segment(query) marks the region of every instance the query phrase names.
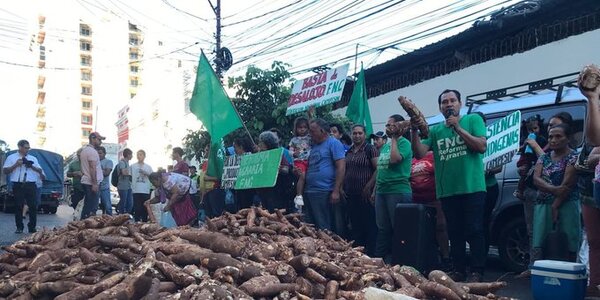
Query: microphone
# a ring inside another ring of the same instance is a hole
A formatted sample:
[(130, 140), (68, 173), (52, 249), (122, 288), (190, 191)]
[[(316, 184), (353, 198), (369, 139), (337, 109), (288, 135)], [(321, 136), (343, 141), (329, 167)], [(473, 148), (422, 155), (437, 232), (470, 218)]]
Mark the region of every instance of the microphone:
[[(448, 108), (446, 112), (446, 119), (451, 116), (454, 116), (455, 114), (455, 112), (453, 108)], [(454, 129), (456, 127), (452, 126), (450, 126)]]

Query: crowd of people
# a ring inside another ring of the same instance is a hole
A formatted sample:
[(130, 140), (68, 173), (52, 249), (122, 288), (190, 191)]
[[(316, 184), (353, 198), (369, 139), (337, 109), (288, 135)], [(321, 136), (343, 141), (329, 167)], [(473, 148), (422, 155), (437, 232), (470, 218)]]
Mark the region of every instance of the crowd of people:
[[(182, 148), (174, 148), (172, 154), (175, 165), (167, 171), (161, 170), (154, 171), (145, 161), (145, 151), (136, 152), (137, 163), (130, 164), (134, 152), (126, 148), (115, 169), (101, 144), (104, 138), (97, 131), (89, 135), (89, 144), (76, 153), (79, 159), (69, 165), (67, 175), (73, 179), (72, 206), (77, 207), (82, 200), (81, 217), (85, 218), (96, 213), (98, 206), (107, 214), (112, 214), (110, 203), (110, 184), (115, 185), (121, 198), (116, 213), (132, 213), (136, 221), (148, 221), (151, 204), (164, 203), (164, 211), (170, 211), (177, 225), (195, 224), (209, 218), (259, 204), (269, 210), (283, 209), (302, 212), (306, 221), (321, 229), (328, 229), (364, 247), (366, 254), (390, 261), (393, 244), (393, 230), (399, 226), (414, 226), (418, 224), (396, 224), (395, 214), (397, 205), (403, 203), (420, 203), (436, 210), (436, 239), (441, 265), (455, 281), (480, 281), (484, 272), (489, 244), (489, 218), (498, 198), (498, 185), (494, 176), (502, 169), (484, 170), (483, 157), (487, 147), (485, 116), (476, 114), (459, 115), (463, 104), (459, 90), (445, 90), (437, 98), (439, 109), (446, 121), (432, 126), (427, 138), (421, 138), (418, 119), (412, 119), (407, 127), (402, 116), (395, 114), (388, 118), (385, 131), (368, 135), (364, 126), (354, 124), (346, 135), (343, 126), (315, 118), (298, 117), (294, 123), (293, 138), (284, 145), (281, 140), (282, 134), (276, 128), (260, 133), (256, 147), (250, 138), (235, 138), (231, 155), (240, 156), (255, 152), (283, 148), (278, 178), (274, 187), (242, 190), (220, 187), (220, 179), (206, 174), (207, 160), (198, 168), (185, 163)], [(530, 254), (531, 262), (549, 256), (544, 251), (544, 241), (549, 232), (557, 228), (567, 235), (568, 260), (574, 261), (584, 233), (588, 235), (590, 267), (590, 287), (600, 283), (600, 146), (600, 128), (599, 89), (581, 91), (589, 100), (586, 124), (586, 140), (582, 151), (578, 153), (571, 141), (572, 119), (568, 113), (558, 113), (545, 124), (537, 115), (521, 122), (528, 135), (520, 150), (521, 155), (517, 165), (521, 177), (514, 196), (522, 200), (531, 246)], [(20, 140), (18, 152), (8, 157), (3, 169), (10, 177), (18, 204), (30, 206), (29, 232), (35, 232), (35, 183), (43, 174), (35, 158), (26, 154), (30, 144)], [(21, 213), (15, 213), (17, 232), (22, 232), (23, 226)], [(466, 242), (470, 249), (470, 260), (466, 255)], [(597, 290), (591, 288), (588, 294), (597, 295)], [(526, 271), (519, 276), (528, 276), (530, 272)]]

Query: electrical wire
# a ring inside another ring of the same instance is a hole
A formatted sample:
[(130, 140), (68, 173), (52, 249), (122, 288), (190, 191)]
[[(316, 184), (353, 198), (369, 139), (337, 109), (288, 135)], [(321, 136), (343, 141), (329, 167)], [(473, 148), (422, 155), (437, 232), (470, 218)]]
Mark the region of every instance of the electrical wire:
[(180, 9), (176, 7), (170, 3), (166, 0), (162, 0), (163, 3), (175, 10), (179, 12), (194, 18), (201, 20), (205, 22), (208, 22), (208, 19), (197, 16), (186, 11)]
[[(164, 57), (184, 50), (199, 44), (199, 42), (195, 42), (187, 46), (173, 50), (169, 52), (162, 54), (157, 55), (150, 57), (137, 60), (130, 60), (126, 65), (134, 64), (146, 61), (160, 58), (164, 58)], [(77, 67), (48, 67), (42, 68), (47, 70), (66, 71), (80, 70), (82, 68), (79, 66)], [(0, 63), (10, 65), (31, 68), (40, 68), (36, 65), (31, 65), (19, 63), (0, 60)], [(103, 69), (107, 68), (120, 67), (126, 64), (114, 64), (116, 65), (94, 66), (93, 65), (92, 69)]]
[[(376, 5), (376, 6), (371, 7), (359, 12), (355, 13), (351, 15), (343, 16), (337, 19), (316, 25), (310, 26), (309, 28), (305, 28), (305, 32), (309, 30), (329, 25), (335, 22), (351, 17), (367, 11), (377, 7), (380, 5)], [(241, 49), (250, 47), (263, 44), (270, 42), (277, 41), (294, 35), (297, 33), (293, 33), (282, 37), (276, 37), (278, 38), (264, 40), (251, 44), (241, 46), (233, 47), (231, 48), (234, 49)], [(386, 2), (384, 3), (388, 3), (393, 1), (395, 0), (390, 0)], [(356, 4), (360, 2), (355, 2)]]
[[(323, 51), (323, 49), (318, 49), (318, 51), (329, 57), (334, 56), (330, 54), (332, 53), (331, 52)], [(372, 53), (378, 50), (369, 50), (367, 51), (360, 52), (360, 55), (363, 55)], [(281, 57), (282, 53), (280, 52), (277, 53), (278, 57)], [(314, 59), (310, 64), (314, 65)], [(333, 47), (337, 47), (337, 43), (336, 45), (332, 46)], [(354, 55), (353, 55), (349, 57), (354, 57)], [(355, 42), (351, 41), (349, 41), (353, 43)], [(311, 55), (310, 53), (307, 55)], [(292, 50), (288, 51), (289, 52)], [(294, 69), (296, 68), (291, 68)], [(338, 61), (339, 63), (339, 60)]]
[[(326, 31), (316, 36), (311, 37), (302, 41), (294, 43), (286, 47), (293, 47), (309, 42), (313, 40), (327, 35), (343, 28), (360, 20), (362, 20), (377, 14), (403, 2), (405, 0), (402, 0), (396, 3), (393, 3), (377, 10), (359, 18), (343, 24), (336, 27), (332, 29)], [(270, 50), (268, 49), (282, 42), (278, 42), (270, 45), (255, 52), (255, 54), (245, 57), (239, 59), (238, 63), (248, 60), (250, 58), (255, 57), (261, 54), (271, 53), (277, 50)]]
[[(460, 18), (454, 19), (443, 24), (432, 27), (391, 42), (382, 45), (378, 48), (386, 48), (397, 45), (403, 43), (415, 41), (454, 29), (473, 22), (479, 19), (487, 17), (489, 15), (479, 16), (472, 18), (446, 28), (440, 28), (438, 27), (448, 25), (457, 21), (477, 14), (484, 11), (492, 9), (498, 5), (493, 5), (469, 14)], [(328, 65), (331, 64), (335, 64), (355, 57), (355, 55), (348, 55), (337, 60), (326, 64)], [(305, 72), (310, 70), (310, 68), (305, 69), (298, 71), (291, 71), (295, 68), (290, 68), (290, 73), (294, 74), (299, 73)], [(358, 55), (367, 53), (372, 52), (371, 50), (367, 50), (360, 53)], [(513, 0), (505, 0), (499, 4), (504, 4)], [(437, 28), (440, 29), (433, 30)]]
[[(288, 8), (303, 1), (304, 0), (298, 0), (293, 3), (289, 4), (288, 4), (282, 7), (280, 7), (257, 16), (256, 16), (246, 19), (227, 24), (222, 25), (222, 27), (227, 27), (243, 23), (260, 18), (266, 16), (275, 12), (279, 12), (281, 9)], [(162, 0), (165, 1), (167, 0)]]
[[(325, 9), (319, 9), (319, 5), (325, 7), (329, 4), (336, 4), (333, 1), (329, 2), (316, 0), (307, 3), (293, 11), (287, 12), (289, 11), (282, 10), (278, 16), (276, 16), (265, 22), (246, 29), (231, 38), (230, 44), (235, 44), (253, 37), (254, 32), (259, 32), (263, 33), (263, 28), (270, 25), (269, 29), (276, 27), (278, 25), (284, 28), (288, 28), (298, 20), (294, 18), (295, 15), (301, 18), (308, 19), (312, 11), (314, 10), (318, 12), (317, 9), (322, 11)], [(316, 3), (318, 4), (309, 11), (302, 11)], [(269, 31), (269, 36), (275, 35), (275, 33)]]
[[(432, 22), (440, 15), (448, 15), (459, 11), (468, 7), (463, 6), (449, 10), (452, 6), (464, 1), (458, 1), (432, 11), (421, 14), (410, 19), (401, 21), (398, 23), (392, 25), (386, 30), (381, 31), (377, 34), (374, 35), (370, 32), (355, 38), (357, 41), (367, 37), (371, 40), (378, 41), (388, 36), (393, 36), (395, 32), (408, 32), (412, 29), (416, 29), (423, 24), (428, 24)], [(354, 47), (356, 42), (352, 40), (344, 43), (336, 44), (323, 49), (319, 49), (319, 52), (331, 55), (331, 50), (338, 48), (342, 48), (350, 43)], [(297, 60), (302, 60), (306, 57), (315, 57), (311, 52), (303, 56), (296, 57)], [(341, 49), (336, 52), (344, 52), (348, 50)], [(370, 47), (373, 48), (379, 49), (382, 47), (378, 46), (379, 47)], [(470, 5), (475, 5), (478, 3), (474, 3)], [(282, 55), (286, 53), (281, 53), (278, 55)], [(401, 27), (397, 27), (398, 25), (402, 25)], [(285, 52), (288, 53), (292, 50)], [(394, 33), (388, 31), (393, 31)]]

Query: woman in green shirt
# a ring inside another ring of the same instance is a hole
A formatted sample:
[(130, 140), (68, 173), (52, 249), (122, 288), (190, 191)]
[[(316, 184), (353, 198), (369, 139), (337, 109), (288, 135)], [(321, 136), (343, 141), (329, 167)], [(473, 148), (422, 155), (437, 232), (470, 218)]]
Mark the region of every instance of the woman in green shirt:
[(391, 253), (394, 224), (395, 212), (396, 205), (400, 203), (412, 203), (412, 193), (409, 180), (411, 171), (412, 151), (410, 142), (403, 136), (409, 127), (400, 122), (405, 119), (396, 113), (395, 115), (390, 116), (386, 125), (386, 133), (390, 139), (388, 143), (383, 146), (380, 151), (380, 155), (377, 163), (376, 188), (374, 192), (375, 198), (375, 211), (378, 230), (377, 240), (375, 252), (375, 256), (379, 257), (388, 258)]

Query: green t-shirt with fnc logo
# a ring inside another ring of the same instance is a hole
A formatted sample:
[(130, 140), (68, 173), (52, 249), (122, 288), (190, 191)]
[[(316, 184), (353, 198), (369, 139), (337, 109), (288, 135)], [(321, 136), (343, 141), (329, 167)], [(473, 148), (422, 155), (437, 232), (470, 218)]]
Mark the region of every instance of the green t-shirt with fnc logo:
[(390, 158), (391, 142), (387, 143), (381, 148), (377, 164), (376, 192), (382, 194), (405, 193), (411, 193), (410, 181), (409, 180), (411, 169), (411, 165), (413, 154), (410, 142), (405, 137), (400, 137), (397, 141), (397, 147), (402, 159), (399, 163), (394, 164), (390, 164)]
[[(483, 154), (469, 150), (463, 139), (451, 128), (445, 126), (445, 123), (441, 123), (431, 128), (428, 139), (421, 140), (423, 144), (428, 145), (433, 152), (435, 160), (435, 172), (436, 194), (438, 198), (446, 197), (483, 191), (486, 191), (483, 160)], [(460, 118), (459, 123), (462, 128), (475, 137), (486, 137), (486, 127), (481, 117), (477, 115), (465, 115)]]

